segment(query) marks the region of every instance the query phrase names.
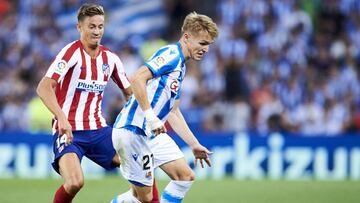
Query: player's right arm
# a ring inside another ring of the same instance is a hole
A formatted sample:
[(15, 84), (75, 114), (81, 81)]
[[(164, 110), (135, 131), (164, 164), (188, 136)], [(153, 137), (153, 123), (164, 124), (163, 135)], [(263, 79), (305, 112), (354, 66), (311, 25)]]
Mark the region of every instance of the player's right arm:
[(148, 123), (151, 130), (157, 135), (161, 133), (165, 133), (166, 131), (164, 125), (160, 119), (156, 116), (152, 109), (149, 101), (148, 100), (146, 89), (146, 85), (148, 80), (152, 79), (153, 75), (149, 68), (145, 66), (141, 66), (135, 73), (132, 79), (131, 80), (131, 88), (133, 93), (141, 108), (144, 112)]
[(75, 52), (80, 45), (80, 41), (76, 41), (69, 44), (62, 49), (57, 55), (54, 60), (50, 65), (45, 75), (39, 83), (36, 91), (38, 95), (41, 99), (45, 105), (53, 114), (58, 121), (57, 126), (58, 124), (59, 137), (65, 134), (67, 135), (66, 144), (70, 144), (73, 141), (72, 128), (65, 114), (62, 110), (57, 100), (55, 92), (56, 85), (62, 81), (69, 69), (77, 63), (77, 59), (78, 55), (75, 55)]
[(67, 136), (66, 143), (69, 144), (72, 142), (73, 137), (72, 132), (72, 128), (66, 116), (60, 107), (57, 101), (55, 93), (55, 88), (58, 82), (53, 79), (47, 77), (43, 77), (41, 81), (39, 83), (36, 91), (38, 95), (41, 99), (45, 105), (53, 114), (56, 118), (58, 122), (59, 137), (66, 133)]
[(141, 108), (144, 112), (147, 124), (152, 131), (157, 135), (166, 132), (165, 126), (161, 120), (155, 114), (148, 100), (147, 94), (147, 90), (146, 85), (147, 85), (147, 81), (153, 78), (161, 77), (162, 75), (167, 74), (174, 70), (177, 66), (180, 59), (180, 55), (175, 53), (178, 51), (168, 46), (160, 49), (142, 66), (135, 72), (131, 85), (134, 95), (138, 102)]

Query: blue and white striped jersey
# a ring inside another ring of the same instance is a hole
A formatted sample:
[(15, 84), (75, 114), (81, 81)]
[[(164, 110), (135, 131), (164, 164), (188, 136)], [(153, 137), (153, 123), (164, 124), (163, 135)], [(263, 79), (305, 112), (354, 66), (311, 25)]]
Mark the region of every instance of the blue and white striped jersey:
[[(147, 82), (147, 96), (152, 108), (159, 119), (165, 122), (169, 114), (173, 107), (175, 100), (179, 99), (181, 86), (186, 70), (184, 57), (179, 42), (174, 45), (170, 45), (160, 48), (145, 64), (153, 74), (153, 78)], [(134, 132), (137, 134), (145, 135), (151, 137), (154, 135), (147, 127), (144, 113), (133, 95), (131, 97), (119, 114), (114, 125), (115, 128), (125, 128)]]

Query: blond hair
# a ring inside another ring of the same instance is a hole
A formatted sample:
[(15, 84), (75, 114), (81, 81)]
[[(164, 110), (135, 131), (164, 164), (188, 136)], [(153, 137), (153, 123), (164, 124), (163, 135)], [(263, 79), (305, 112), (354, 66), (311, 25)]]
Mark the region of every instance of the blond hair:
[(201, 31), (206, 31), (214, 40), (218, 35), (218, 30), (217, 26), (209, 16), (198, 14), (195, 12), (190, 12), (186, 17), (183, 23), (182, 30), (183, 34), (185, 32), (189, 32), (192, 34), (196, 34), (200, 32)]

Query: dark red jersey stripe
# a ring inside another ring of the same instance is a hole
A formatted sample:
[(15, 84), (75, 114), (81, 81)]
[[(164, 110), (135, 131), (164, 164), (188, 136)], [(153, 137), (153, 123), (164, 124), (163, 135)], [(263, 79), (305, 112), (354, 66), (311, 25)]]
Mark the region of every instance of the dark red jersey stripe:
[(80, 78), (81, 79), (86, 79), (86, 61), (84, 53), (84, 50), (82, 46), (80, 46), (81, 57), (82, 63), (80, 69), (81, 69)]
[(68, 118), (69, 121), (72, 126), (73, 129), (76, 129), (76, 125), (75, 120), (76, 113), (78, 106), (81, 94), (81, 91), (76, 91), (76, 89), (74, 95), (70, 108)]
[(95, 116), (96, 124), (97, 128), (101, 128), (102, 127), (100, 119), (99, 112), (100, 103), (102, 99), (102, 94), (100, 94), (97, 96), (97, 100), (98, 99), (96, 103), (96, 107), (94, 115)]
[(79, 48), (81, 44), (80, 40), (79, 40), (75, 42), (67, 49), (67, 50), (62, 58), (64, 61), (68, 62), (73, 55), (73, 54), (77, 48)]
[(58, 80), (60, 77), (60, 75), (56, 73), (52, 73), (54, 74), (50, 77), (56, 81), (58, 81)]
[(89, 130), (90, 128), (89, 116), (90, 112), (90, 108), (91, 102), (92, 102), (94, 97), (95, 97), (95, 93), (91, 92), (88, 95), (87, 100), (85, 106), (84, 112), (83, 114), (84, 130)]
[(117, 84), (119, 88), (124, 89), (123, 85), (119, 76), (118, 77), (118, 73), (117, 68), (115, 63), (114, 68), (114, 70), (111, 77), (112, 77), (113, 81)]
[(91, 79), (93, 80), (97, 80), (97, 73), (98, 75), (97, 71), (97, 68), (96, 59), (91, 58)]

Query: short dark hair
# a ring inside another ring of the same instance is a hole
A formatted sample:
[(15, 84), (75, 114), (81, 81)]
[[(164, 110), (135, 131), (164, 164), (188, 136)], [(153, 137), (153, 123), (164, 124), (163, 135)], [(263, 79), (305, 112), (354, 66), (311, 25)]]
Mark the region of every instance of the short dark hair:
[(79, 8), (77, 16), (78, 20), (78, 22), (84, 20), (85, 17), (91, 17), (97, 15), (105, 15), (105, 14), (104, 10), (102, 6), (97, 4), (91, 4), (88, 3), (84, 4)]

